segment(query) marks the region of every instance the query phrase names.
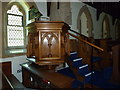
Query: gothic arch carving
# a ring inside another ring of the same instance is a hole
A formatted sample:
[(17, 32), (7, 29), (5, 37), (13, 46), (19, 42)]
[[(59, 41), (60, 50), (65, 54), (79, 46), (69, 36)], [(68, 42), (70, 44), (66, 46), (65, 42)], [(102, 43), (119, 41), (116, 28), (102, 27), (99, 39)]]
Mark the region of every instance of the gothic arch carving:
[[(102, 22), (102, 38), (106, 38), (110, 38), (110, 26), (109, 19), (107, 15), (105, 15)], [(106, 33), (104, 33), (103, 29), (104, 31), (104, 27), (106, 29)], [(105, 27), (104, 25), (105, 22)], [(106, 36), (107, 37), (105, 37), (105, 36)]]
[(87, 6), (86, 5), (82, 7), (79, 12), (77, 19), (77, 27), (80, 31), (81, 34), (81, 22), (80, 18), (83, 12), (84, 12), (87, 18), (87, 22), (88, 32), (88, 37), (93, 37), (93, 32), (92, 34), (93, 28), (93, 23), (92, 19), (91, 14)]

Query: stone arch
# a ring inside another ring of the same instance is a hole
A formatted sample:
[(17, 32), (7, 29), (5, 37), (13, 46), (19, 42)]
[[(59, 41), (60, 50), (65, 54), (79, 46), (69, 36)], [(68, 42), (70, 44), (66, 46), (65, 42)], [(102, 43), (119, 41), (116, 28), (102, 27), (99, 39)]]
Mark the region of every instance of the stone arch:
[(102, 38), (110, 38), (110, 24), (109, 19), (107, 15), (105, 15), (102, 22), (102, 36), (101, 34)]
[(86, 13), (85, 14), (87, 18), (87, 22), (88, 32), (88, 37), (93, 37), (93, 32), (92, 34), (93, 28), (93, 23), (92, 19), (91, 14), (87, 6), (86, 5), (82, 7), (79, 12), (77, 19), (77, 27), (80, 31), (81, 34), (81, 21), (80, 16), (81, 18), (82, 13)]
[(116, 20), (115, 25), (115, 38), (116, 40), (120, 40), (120, 21), (118, 20)]

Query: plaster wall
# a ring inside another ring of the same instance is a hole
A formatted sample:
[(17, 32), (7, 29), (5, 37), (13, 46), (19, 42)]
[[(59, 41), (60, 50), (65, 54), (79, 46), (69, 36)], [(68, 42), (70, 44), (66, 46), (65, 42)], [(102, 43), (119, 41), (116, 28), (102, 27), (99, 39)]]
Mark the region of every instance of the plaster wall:
[(0, 0), (0, 59), (2, 56), (2, 2)]
[[(87, 5), (88, 8), (90, 12), (93, 24), (93, 28), (91, 29), (93, 29), (92, 34), (93, 32), (93, 37), (96, 39), (100, 39), (101, 38), (102, 30), (102, 22), (105, 15), (107, 15), (109, 19), (110, 29), (110, 36), (114, 39), (115, 38), (115, 34), (114, 25), (112, 23), (112, 16), (109, 15), (103, 12), (101, 13), (97, 21), (97, 10), (96, 9), (92, 7)], [(85, 5), (86, 5), (86, 4), (79, 2), (71, 2), (71, 6), (72, 18), (72, 23), (71, 28), (76, 31), (79, 32), (81, 31), (77, 28), (77, 20), (80, 9)], [(83, 23), (85, 22), (81, 22)], [(86, 24), (82, 24), (84, 25)]]
[[(2, 7), (2, 3), (0, 1), (0, 62), (4, 62), (11, 61), (12, 63), (12, 74), (14, 74), (17, 78), (19, 80), (22, 82), (22, 74), (20, 64), (26, 62), (26, 58), (25, 54), (24, 56), (18, 56), (7, 58), (1, 58), (2, 56), (2, 48), (3, 50), (2, 43), (3, 38), (2, 40), (3, 35), (2, 33), (4, 32), (3, 27), (3, 23), (2, 18), (3, 20), (2, 14), (3, 16), (2, 8), (3, 8), (4, 11), (4, 9), (7, 4), (3, 4), (5, 5)], [(101, 33), (102, 27), (102, 21), (104, 17), (105, 13), (101, 13), (98, 20), (97, 19), (96, 14), (97, 16), (97, 12), (96, 9), (93, 8), (87, 5), (88, 8), (90, 12), (93, 23), (93, 32), (94, 38), (99, 39), (101, 38), (102, 31)], [(80, 9), (86, 4), (79, 2), (72, 2), (70, 5), (71, 8), (72, 22), (70, 26), (72, 27), (70, 28), (76, 31), (79, 32), (78, 28), (77, 27), (77, 20)], [(38, 8), (43, 15), (43, 16), (47, 16), (47, 3), (45, 2), (36, 2), (36, 4)], [(114, 36), (115, 34), (114, 25), (112, 25), (112, 17), (109, 15), (108, 14), (110, 25), (111, 37), (115, 38), (114, 37), (116, 36)], [(26, 24), (30, 23), (29, 20)], [(26, 6), (25, 6), (24, 8), (29, 8)], [(27, 17), (26, 15), (27, 21), (28, 19), (28, 15)], [(28, 13), (26, 10), (27, 16), (28, 14)], [(23, 5), (23, 3), (20, 4)], [(25, 9), (27, 10), (29, 9)], [(21, 72), (18, 72), (19, 71)]]
[[(11, 61), (12, 65), (11, 67), (12, 71), (12, 75), (13, 73), (19, 81), (22, 82), (22, 72), (20, 64), (27, 62), (26, 59), (26, 55), (22, 56), (18, 56), (5, 58), (2, 58), (2, 52), (4, 48), (5, 47), (2, 47), (3, 43), (3, 39), (5, 39), (1, 37), (5, 37), (3, 35), (3, 33), (7, 33), (4, 31), (7, 31), (2, 28), (5, 27), (4, 24), (4, 19), (2, 19), (6, 17), (3, 17), (5, 12), (5, 9), (9, 3), (7, 2), (1, 2), (0, 0), (0, 62), (4, 62)], [(22, 1), (18, 3), (23, 7), (24, 11), (25, 9), (26, 17), (26, 25), (30, 23), (31, 22), (28, 18), (28, 14), (30, 13), (28, 13), (30, 5), (31, 5), (33, 4), (29, 3), (27, 4)], [(36, 2), (36, 6), (37, 5), (39, 10), (41, 11), (44, 16), (47, 16), (47, 3), (43, 2)], [(11, 0), (13, 1), (15, 0)], [(29, 6), (27, 5), (29, 4)]]
[[(79, 2), (72, 2), (71, 4), (72, 12), (71, 10), (72, 14), (72, 26), (71, 24), (72, 29), (78, 32), (80, 32), (80, 31), (77, 27), (77, 22), (78, 16), (80, 9), (86, 4)], [(95, 31), (94, 31), (96, 27), (96, 10), (93, 8), (87, 5), (88, 10), (89, 9), (93, 23), (93, 32), (92, 32), (94, 36)], [(82, 25), (85, 25), (85, 22), (81, 22), (84, 24)], [(84, 27), (85, 26), (83, 26), (83, 27)]]
[(102, 23), (105, 15), (107, 15), (109, 20), (110, 31), (110, 35), (114, 41), (115, 37), (115, 28), (113, 27), (115, 27), (113, 23), (112, 25), (112, 16), (110, 16), (110, 15), (103, 12), (102, 12), (99, 17), (98, 24), (97, 25), (99, 30), (96, 32), (95, 31), (96, 35), (96, 38), (98, 34), (99, 35), (101, 39), (102, 35)]
[[(48, 0), (44, 0), (44, 2), (35, 2), (39, 10), (43, 15), (43, 16), (47, 17), (47, 5), (46, 1)], [(36, 1), (37, 0), (35, 0), (35, 1)]]
[(20, 64), (27, 62), (26, 60), (26, 56), (25, 55), (23, 56), (13, 57), (5, 58), (1, 58), (0, 60), (0, 64), (2, 62), (6, 62), (11, 61), (11, 63), (12, 75), (13, 73), (15, 77), (21, 82), (22, 82), (22, 70)]

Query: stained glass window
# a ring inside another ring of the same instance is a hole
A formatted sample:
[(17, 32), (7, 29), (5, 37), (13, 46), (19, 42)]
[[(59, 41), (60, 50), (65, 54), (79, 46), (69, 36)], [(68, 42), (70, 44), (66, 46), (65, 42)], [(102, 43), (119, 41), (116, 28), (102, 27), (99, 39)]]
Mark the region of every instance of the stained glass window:
[(8, 17), (7, 30), (7, 41), (8, 47), (20, 46), (24, 46), (24, 39), (23, 24), (23, 14), (21, 13), (16, 5), (14, 5), (10, 8), (12, 9), (7, 11), (7, 17), (8, 15), (7, 19)]

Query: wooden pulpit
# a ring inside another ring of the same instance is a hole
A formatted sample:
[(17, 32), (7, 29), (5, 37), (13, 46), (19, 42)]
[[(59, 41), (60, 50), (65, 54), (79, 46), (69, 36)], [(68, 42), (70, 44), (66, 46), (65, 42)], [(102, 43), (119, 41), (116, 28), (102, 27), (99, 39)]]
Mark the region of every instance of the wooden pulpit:
[(67, 33), (69, 28), (69, 26), (62, 21), (37, 21), (32, 23), (27, 26), (28, 30), (28, 38), (27, 53), (27, 57), (31, 58), (31, 57), (35, 58), (35, 63), (41, 65), (58, 65), (62, 63), (64, 63), (64, 58), (65, 52), (69, 52), (68, 47), (68, 37)]

